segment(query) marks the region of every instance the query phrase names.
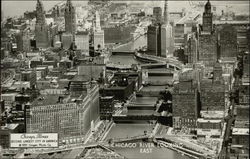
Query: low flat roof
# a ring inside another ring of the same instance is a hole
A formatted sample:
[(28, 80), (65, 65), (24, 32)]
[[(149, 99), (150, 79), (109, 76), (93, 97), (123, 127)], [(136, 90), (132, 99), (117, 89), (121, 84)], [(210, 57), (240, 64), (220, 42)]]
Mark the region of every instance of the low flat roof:
[(209, 123), (207, 122), (212, 123), (219, 123), (223, 121), (216, 119), (209, 119), (199, 118), (198, 117), (197, 122), (204, 123)]
[(249, 135), (249, 128), (233, 128), (232, 133), (234, 135)]
[(13, 130), (20, 124), (15, 124), (11, 123), (13, 124), (6, 124), (5, 126), (1, 126), (1, 129), (4, 130)]
[(224, 113), (226, 112), (222, 111), (208, 111), (205, 110), (200, 112), (201, 113), (201, 117), (206, 118), (224, 118)]
[[(57, 102), (59, 97), (64, 95), (58, 94), (51, 94), (49, 95), (42, 95), (40, 96), (32, 102), (32, 105), (35, 106), (44, 106), (49, 105), (58, 104)], [(65, 97), (64, 98), (65, 100)]]

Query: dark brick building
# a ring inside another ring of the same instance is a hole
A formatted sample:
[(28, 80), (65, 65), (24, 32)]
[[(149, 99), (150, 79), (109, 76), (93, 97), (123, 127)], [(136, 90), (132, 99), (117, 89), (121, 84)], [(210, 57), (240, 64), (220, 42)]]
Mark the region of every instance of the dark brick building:
[(212, 79), (201, 79), (200, 85), (201, 97), (201, 106), (202, 110), (214, 111), (215, 110), (225, 110), (225, 86), (224, 81), (222, 77), (222, 68), (219, 63), (216, 63), (214, 67)]
[(159, 24), (154, 24), (156, 25), (152, 25), (148, 26), (147, 37), (147, 48), (148, 54), (157, 56), (161, 56), (161, 25)]
[(231, 25), (225, 24), (225, 26), (224, 24), (219, 32), (219, 42), (218, 40), (219, 46), (219, 54), (220, 58), (229, 57), (237, 57), (238, 50), (237, 41), (237, 32), (235, 28)]
[(212, 33), (214, 34), (203, 34), (199, 35), (199, 45), (198, 43), (199, 48), (198, 51), (199, 49), (198, 59), (199, 61), (203, 61), (206, 66), (213, 66), (215, 63), (217, 59), (217, 37), (216, 33)]
[(110, 119), (112, 116), (112, 114), (114, 110), (114, 97), (112, 96), (107, 96), (103, 97), (100, 97), (100, 118), (101, 120)]
[(187, 71), (182, 74), (179, 80), (179, 83), (174, 85), (174, 91), (172, 95), (173, 115), (173, 126), (175, 129), (179, 129), (183, 127), (194, 128), (196, 127), (196, 120), (199, 116), (200, 110), (198, 101), (199, 97), (199, 94), (197, 90), (197, 84), (194, 77), (194, 72), (192, 71)]
[(203, 61), (206, 66), (213, 66), (216, 61), (218, 58), (217, 54), (218, 50), (218, 45), (217, 32), (216, 32), (214, 27), (213, 26), (213, 15), (211, 11), (211, 5), (209, 0), (208, 1), (205, 6), (203, 16), (203, 21), (202, 25), (200, 29), (200, 33), (198, 39), (199, 43), (198, 44), (199, 48), (198, 46), (199, 53), (198, 54), (198, 59), (199, 61)]
[(67, 0), (65, 8), (65, 14), (64, 12), (65, 22), (65, 30), (67, 33), (71, 33), (73, 35), (75, 34), (76, 28), (76, 21), (75, 12), (75, 8), (72, 3), (71, 0)]
[(35, 31), (36, 47), (39, 48), (47, 48), (49, 45), (49, 32), (48, 27), (46, 23), (45, 14), (44, 8), (42, 3), (41, 0), (39, 0), (37, 1), (36, 12), (36, 20)]

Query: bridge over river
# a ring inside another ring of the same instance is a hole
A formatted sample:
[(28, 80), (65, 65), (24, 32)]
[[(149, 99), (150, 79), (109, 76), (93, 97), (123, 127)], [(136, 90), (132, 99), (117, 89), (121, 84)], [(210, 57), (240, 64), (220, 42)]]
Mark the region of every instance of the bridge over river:
[[(143, 62), (143, 64), (140, 64), (141, 68), (154, 68), (158, 67), (165, 66), (168, 68), (172, 68), (176, 70), (179, 70), (183, 68), (184, 64), (183, 64), (179, 61), (172, 57), (165, 58), (163, 57), (159, 57), (151, 55), (149, 55), (137, 52), (127, 51), (115, 51), (111, 53), (113, 54), (111, 55), (134, 55), (135, 58), (139, 61)], [(132, 69), (131, 65), (127, 64), (128, 65), (122, 64), (124, 65), (118, 64), (114, 64), (111, 62), (107, 64), (107, 67), (111, 69)]]

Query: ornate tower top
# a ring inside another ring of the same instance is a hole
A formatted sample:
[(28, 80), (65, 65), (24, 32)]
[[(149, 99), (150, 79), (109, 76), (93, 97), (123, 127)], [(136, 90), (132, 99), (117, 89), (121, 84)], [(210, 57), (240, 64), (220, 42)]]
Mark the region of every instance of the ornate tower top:
[(208, 0), (206, 4), (205, 5), (204, 9), (205, 9), (203, 13), (203, 31), (207, 33), (211, 34), (213, 30), (213, 13), (211, 11), (211, 5), (210, 0)]
[(74, 8), (72, 4), (71, 0), (67, 0), (65, 8), (65, 12), (66, 11), (70, 12), (72, 8)]
[(64, 13), (65, 21), (65, 30), (66, 32), (74, 34), (76, 30), (76, 21), (75, 12), (75, 8), (72, 3), (71, 0), (67, 0), (65, 8), (65, 15)]
[(96, 21), (95, 28), (98, 32), (99, 31), (101, 30), (100, 21), (100, 16), (98, 11), (96, 11)]
[(42, 0), (37, 0), (36, 11), (36, 23), (43, 24), (45, 24), (45, 13), (43, 5), (41, 1)]
[(205, 13), (211, 13), (211, 5), (210, 0), (208, 0), (205, 6)]
[(168, 24), (169, 23), (169, 19), (168, 8), (168, 0), (165, 0), (164, 9), (164, 24)]

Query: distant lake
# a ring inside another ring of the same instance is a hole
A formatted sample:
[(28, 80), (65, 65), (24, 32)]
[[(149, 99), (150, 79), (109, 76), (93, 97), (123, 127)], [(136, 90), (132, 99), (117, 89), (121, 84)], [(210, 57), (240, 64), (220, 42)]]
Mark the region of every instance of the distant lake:
[[(14, 0), (16, 1), (8, 0), (1, 0), (2, 6), (1, 10), (4, 15), (4, 17), (13, 16), (18, 16), (22, 15), (26, 11), (30, 11), (35, 10), (37, 0), (31, 0), (27, 1), (23, 0)], [(227, 9), (233, 11), (237, 13), (240, 13), (249, 14), (249, 1), (245, 0), (246, 1), (211, 1), (212, 6), (216, 6), (216, 12), (220, 13), (222, 9), (225, 10)], [(192, 8), (193, 4), (197, 4), (200, 2), (203, 4), (207, 1), (195, 1), (197, 0), (189, 1), (173, 1), (169, 0), (169, 11), (179, 11), (183, 8), (189, 9)], [(152, 7), (157, 6), (164, 7), (164, 1), (159, 1), (155, 0), (154, 2), (146, 0), (144, 0), (139, 1), (126, 1), (126, 2), (131, 3), (141, 3), (141, 7), (145, 9), (147, 13), (151, 13), (152, 11)], [(63, 1), (43, 0), (43, 2), (45, 10), (49, 10), (51, 8), (56, 4)], [(73, 4), (76, 5), (86, 5), (88, 1), (86, 0), (72, 0)], [(115, 0), (115, 2), (120, 2), (116, 0)], [(227, 4), (228, 8), (225, 8)], [(121, 2), (125, 2), (125, 1), (119, 1)]]

